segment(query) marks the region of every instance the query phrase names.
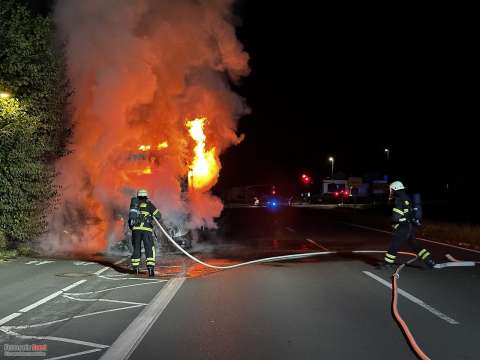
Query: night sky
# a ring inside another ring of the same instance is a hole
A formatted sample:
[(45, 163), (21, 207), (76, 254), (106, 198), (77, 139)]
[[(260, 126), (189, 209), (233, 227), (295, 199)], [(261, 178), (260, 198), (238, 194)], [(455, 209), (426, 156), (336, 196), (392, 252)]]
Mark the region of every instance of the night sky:
[(251, 57), (252, 74), (239, 87), (252, 109), (252, 114), (241, 120), (239, 131), (247, 134), (244, 142), (223, 156), (222, 185), (254, 183), (296, 181), (303, 171), (307, 171), (317, 178), (329, 175), (330, 169), (327, 159), (330, 154), (336, 157), (335, 167), (351, 175), (362, 175), (366, 172), (385, 169), (385, 146), (391, 150), (390, 174), (405, 181), (420, 191), (439, 191), (449, 183), (451, 189), (467, 183), (475, 168), (477, 151), (473, 142), (478, 137), (472, 123), (478, 118), (473, 89), (478, 79), (476, 50), (472, 24), (453, 8), (412, 7), (364, 8), (365, 4), (354, 8), (341, 4), (335, 7), (320, 6), (315, 2), (269, 2), (246, 0), (238, 2), (237, 13), (243, 22), (237, 33)]
[[(239, 132), (247, 135), (243, 143), (227, 151), (222, 157), (223, 167), (217, 190), (225, 190), (232, 186), (252, 184), (297, 184), (301, 172), (308, 172), (317, 180), (330, 174), (329, 155), (335, 156), (335, 169), (350, 175), (361, 176), (368, 172), (384, 173), (386, 166), (384, 148), (390, 148), (389, 173), (392, 177), (406, 181), (412, 188), (433, 195), (445, 190), (447, 182), (458, 197), (478, 196), (474, 181), (477, 164), (477, 131), (474, 124), (478, 119), (477, 99), (478, 69), (477, 41), (469, 9), (451, 6), (393, 4), (367, 7), (366, 3), (353, 7), (344, 3), (321, 5), (317, 2), (303, 1), (280, 1), (238, 0), (235, 7), (239, 25), (237, 33), (250, 56), (251, 75), (235, 87), (246, 99), (253, 112), (239, 121)], [(37, 12), (49, 12), (53, 0), (25, 1)]]

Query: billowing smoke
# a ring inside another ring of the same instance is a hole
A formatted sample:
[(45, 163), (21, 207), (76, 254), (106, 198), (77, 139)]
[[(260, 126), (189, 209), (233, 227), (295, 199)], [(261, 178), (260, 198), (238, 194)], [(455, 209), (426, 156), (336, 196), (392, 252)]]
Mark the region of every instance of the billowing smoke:
[(192, 228), (203, 226), (212, 227), (223, 206), (220, 200), (209, 193), (216, 180), (200, 191), (185, 192), (184, 182), (188, 174), (195, 144), (188, 133), (185, 121), (200, 117), (207, 118), (205, 125), (206, 147), (215, 148), (216, 160), (222, 151), (241, 140), (235, 132), (237, 121), (247, 110), (243, 100), (231, 90), (230, 85), (249, 73), (248, 56), (237, 39), (232, 21), (232, 0), (60, 0), (56, 7), (56, 19), (61, 39), (65, 41), (69, 76), (74, 92), (72, 101), (74, 132), (71, 148), (72, 153), (58, 164), (61, 201), (50, 222), (50, 231), (43, 247), (48, 251), (66, 251), (91, 252), (105, 249), (108, 242), (122, 237), (123, 223), (122, 216), (128, 211), (129, 199), (139, 187), (146, 188), (166, 221), (174, 224), (185, 223)]

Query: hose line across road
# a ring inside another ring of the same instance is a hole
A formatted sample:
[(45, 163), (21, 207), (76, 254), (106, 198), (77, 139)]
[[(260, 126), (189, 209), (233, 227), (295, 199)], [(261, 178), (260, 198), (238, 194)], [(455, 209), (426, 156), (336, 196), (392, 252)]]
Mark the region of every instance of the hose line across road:
[[(192, 255), (179, 245), (173, 239), (159, 222), (155, 219), (158, 226), (170, 243), (182, 253), (190, 259), (197, 263), (209, 268), (219, 270), (225, 270), (237, 268), (250, 265), (277, 261), (299, 259), (325, 255), (330, 255), (346, 253), (359, 254), (385, 253), (385, 250), (355, 250), (346, 252), (334, 251), (330, 251), (312, 252), (270, 257), (262, 258), (236, 264), (223, 266), (210, 264), (203, 261)], [(391, 277), (392, 299), (391, 308), (393, 316), (400, 328), (414, 353), (422, 360), (431, 360), (421, 348), (418, 344), (407, 324), (402, 318), (398, 309), (398, 281), (400, 273), (405, 266), (412, 263), (418, 259), (417, 255), (409, 252), (399, 252), (399, 254), (407, 255), (412, 257), (409, 261), (399, 266)], [(436, 265), (436, 269), (448, 267), (455, 267), (464, 266), (466, 267), (475, 266), (475, 262), (462, 262), (447, 256), (448, 260), (452, 261)]]
[(412, 263), (417, 260), (417, 256), (413, 257), (415, 258), (410, 259), (407, 263), (400, 265), (392, 276), (392, 303), (391, 307), (394, 317), (404, 334), (408, 342), (412, 349), (419, 358), (423, 360), (431, 360), (423, 351), (417, 343), (413, 335), (408, 326), (401, 316), (398, 309), (398, 288), (397, 284), (399, 277), (400, 271), (408, 264)]

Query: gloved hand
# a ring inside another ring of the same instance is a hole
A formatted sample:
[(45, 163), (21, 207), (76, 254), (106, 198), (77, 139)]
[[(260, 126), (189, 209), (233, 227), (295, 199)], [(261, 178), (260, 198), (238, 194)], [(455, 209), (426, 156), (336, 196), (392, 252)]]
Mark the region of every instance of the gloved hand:
[(128, 225), (131, 231), (133, 229), (134, 225), (134, 221), (133, 219), (129, 219), (128, 221)]
[(420, 220), (416, 219), (412, 222), (417, 226), (421, 226), (421, 224)]

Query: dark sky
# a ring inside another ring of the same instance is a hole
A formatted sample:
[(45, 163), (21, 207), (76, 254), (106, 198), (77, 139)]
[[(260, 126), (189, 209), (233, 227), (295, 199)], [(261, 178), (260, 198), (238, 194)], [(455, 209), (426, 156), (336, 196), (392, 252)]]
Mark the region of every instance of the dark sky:
[[(238, 86), (238, 90), (246, 99), (252, 110), (251, 114), (240, 121), (239, 132), (246, 134), (245, 141), (222, 156), (223, 167), (218, 188), (225, 189), (235, 185), (267, 183), (277, 184), (297, 182), (301, 172), (308, 172), (316, 179), (329, 175), (328, 155), (335, 156), (335, 168), (351, 175), (362, 175), (366, 172), (386, 169), (384, 147), (391, 149), (390, 174), (423, 191), (441, 189), (448, 183), (462, 191), (471, 188), (478, 161), (476, 124), (479, 118), (477, 106), (478, 66), (479, 62), (472, 9), (441, 5), (395, 4), (369, 6), (330, 2), (326, 6), (314, 1), (279, 1), (239, 0), (236, 4), (236, 14), (241, 25), (236, 32), (250, 55), (251, 75)], [(51, 8), (52, 0), (25, 0), (36, 11), (46, 12)]]
[(391, 149), (391, 172), (420, 188), (444, 186), (448, 182), (462, 183), (472, 174), (478, 151), (474, 145), (478, 133), (473, 128), (478, 115), (474, 90), (478, 78), (476, 49), (472, 22), (465, 14), (466, 9), (409, 6), (404, 8), (397, 4), (382, 8), (350, 7), (345, 4), (321, 6), (316, 2), (271, 2), (244, 0), (237, 5), (237, 13), (242, 20), (238, 35), (251, 57), (252, 74), (239, 87), (252, 109), (252, 114), (240, 121), (240, 132), (247, 134), (244, 142), (223, 156), (224, 164), (222, 185), (265, 182), (274, 183), (297, 179), (301, 171), (308, 171), (317, 177), (329, 174), (328, 155), (335, 156), (337, 169), (353, 175), (361, 175), (367, 171), (384, 169), (384, 147)]

